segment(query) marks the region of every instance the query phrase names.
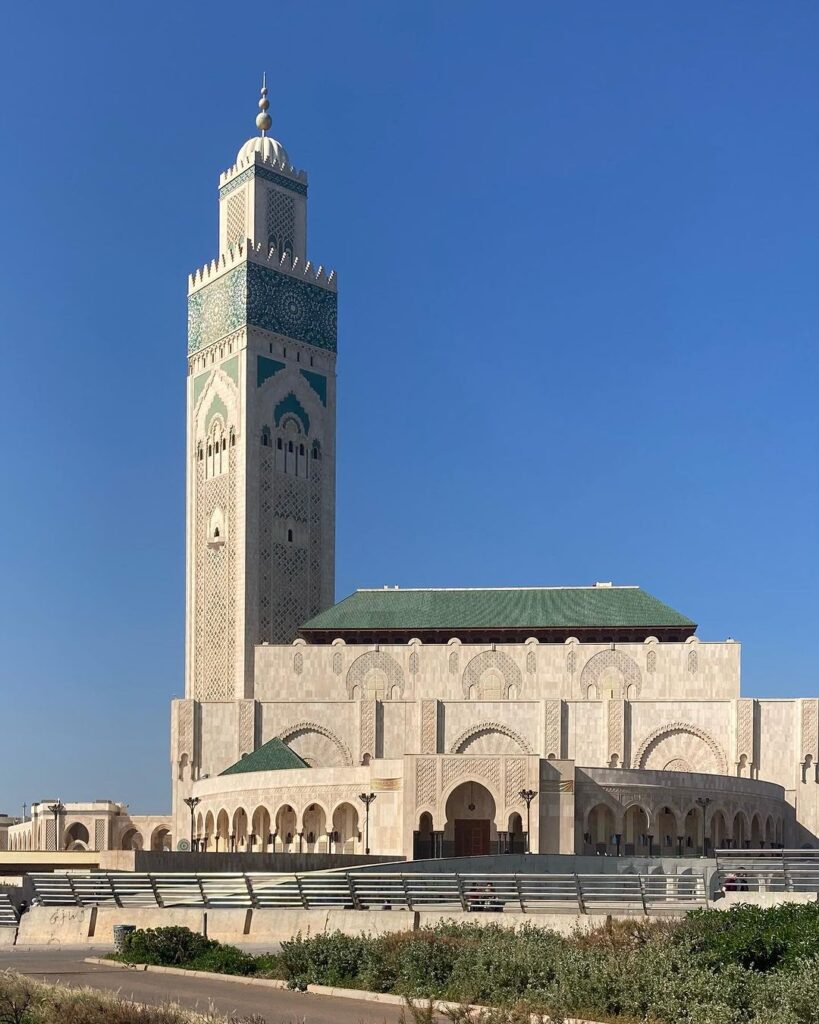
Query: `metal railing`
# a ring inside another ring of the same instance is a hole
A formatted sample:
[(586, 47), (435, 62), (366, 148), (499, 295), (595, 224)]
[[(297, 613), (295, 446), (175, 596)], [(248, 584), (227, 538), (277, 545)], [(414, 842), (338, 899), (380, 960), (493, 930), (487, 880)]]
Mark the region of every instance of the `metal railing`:
[(819, 892), (819, 850), (760, 849), (756, 850), (716, 850), (717, 871), (721, 885), (727, 891), (787, 892)]
[(15, 926), (19, 923), (16, 911), (10, 899), (9, 895), (5, 892), (0, 892), (0, 927), (7, 926)]
[(76, 905), (165, 908), (335, 908), (357, 910), (454, 910), (478, 912), (516, 912), (531, 913), (561, 911), (589, 913), (631, 910), (646, 913), (656, 910), (686, 909), (707, 902), (703, 875), (694, 874), (665, 875), (615, 874), (587, 875), (569, 874), (534, 874), (386, 873), (316, 872), (307, 874), (245, 873), (192, 874), (102, 873), (83, 875), (40, 873), (30, 875), (37, 896), (45, 906)]

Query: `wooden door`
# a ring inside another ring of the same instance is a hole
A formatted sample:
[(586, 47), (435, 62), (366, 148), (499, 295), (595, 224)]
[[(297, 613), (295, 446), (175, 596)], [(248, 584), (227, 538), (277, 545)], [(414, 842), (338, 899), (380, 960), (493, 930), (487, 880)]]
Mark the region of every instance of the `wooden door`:
[(488, 819), (456, 819), (455, 824), (455, 856), (473, 856), (488, 855), (489, 849), (490, 823)]

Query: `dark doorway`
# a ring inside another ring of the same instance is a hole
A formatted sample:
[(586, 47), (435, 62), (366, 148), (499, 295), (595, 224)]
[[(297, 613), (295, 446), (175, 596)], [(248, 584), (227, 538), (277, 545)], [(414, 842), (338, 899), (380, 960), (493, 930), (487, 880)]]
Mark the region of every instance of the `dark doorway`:
[(490, 823), (488, 819), (455, 819), (455, 856), (475, 856), (488, 855), (490, 851)]

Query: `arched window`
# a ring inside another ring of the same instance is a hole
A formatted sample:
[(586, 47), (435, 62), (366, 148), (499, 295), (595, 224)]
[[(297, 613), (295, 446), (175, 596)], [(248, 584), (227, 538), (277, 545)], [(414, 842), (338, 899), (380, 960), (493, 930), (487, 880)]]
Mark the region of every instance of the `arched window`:
[(277, 449), (281, 451), (283, 448), (283, 441), (281, 437), (280, 437), (278, 438), (277, 439)]
[(216, 527), (215, 527), (213, 535), (214, 539), (218, 539), (220, 536), (220, 531), (218, 526)]
[(300, 457), (305, 455), (305, 448), (303, 444), (300, 444), (299, 449), (299, 453)]
[(288, 542), (292, 543), (293, 541), (293, 531), (292, 529), (288, 529), (287, 534), (287, 538)]
[(199, 445), (197, 449), (198, 461), (202, 461), (204, 456), (203, 449), (201, 445)]
[(233, 430), (231, 430), (230, 435), (230, 443), (231, 447), (235, 446), (235, 434)]
[(288, 442), (288, 452), (293, 454), (294, 450), (294, 445), (292, 440)]

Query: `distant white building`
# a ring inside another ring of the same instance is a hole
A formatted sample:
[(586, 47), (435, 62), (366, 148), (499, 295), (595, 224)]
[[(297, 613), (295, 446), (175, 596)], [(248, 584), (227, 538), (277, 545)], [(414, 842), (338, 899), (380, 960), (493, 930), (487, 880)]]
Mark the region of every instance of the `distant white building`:
[(2, 846), (3, 824), (0, 819), (0, 848), (11, 852), (26, 851), (49, 851), (168, 850), (172, 848), (171, 816), (131, 815), (126, 805), (105, 800), (87, 802), (63, 803), (55, 799), (42, 801), (32, 804), (30, 818), (16, 819), (5, 829), (6, 847)]
[[(520, 589), (359, 591), (334, 607), (336, 356), (337, 278), (307, 257), (307, 175), (294, 169), (285, 148), (266, 134), (271, 124), (263, 91), (258, 136), (247, 141), (219, 182), (219, 255), (189, 280), (187, 483), (187, 622), (185, 698), (172, 704), (172, 747), (175, 847), (214, 850), (345, 850), (424, 857), (523, 849), (551, 852), (693, 853), (716, 846), (815, 843), (818, 830), (819, 700), (757, 700), (740, 696), (740, 644), (699, 640), (695, 623), (637, 587), (594, 586)], [(373, 516), (390, 515), (373, 490)]]

